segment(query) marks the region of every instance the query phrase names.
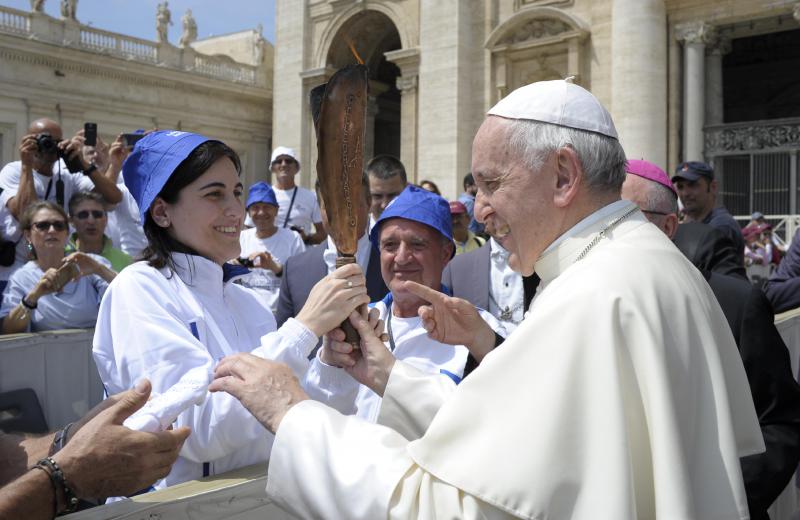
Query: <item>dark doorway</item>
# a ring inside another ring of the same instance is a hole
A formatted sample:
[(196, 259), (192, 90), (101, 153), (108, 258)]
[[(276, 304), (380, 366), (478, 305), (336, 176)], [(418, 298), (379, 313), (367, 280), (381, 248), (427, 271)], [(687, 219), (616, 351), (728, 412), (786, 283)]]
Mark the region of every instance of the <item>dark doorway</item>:
[(367, 10), (355, 15), (344, 24), (335, 37), (328, 54), (328, 65), (337, 69), (356, 61), (348, 45), (352, 44), (370, 70), (370, 96), (372, 100), (370, 112), (374, 119), (374, 126), (367, 129), (365, 152), (368, 156), (366, 160), (375, 155), (386, 154), (400, 157), (400, 93), (396, 86), (396, 80), (400, 74), (399, 67), (385, 59), (384, 52), (401, 49), (400, 36), (393, 22), (385, 15), (376, 11)]
[(723, 83), (724, 117), (725, 123), (800, 117), (800, 29), (785, 31), (734, 39), (731, 43), (731, 52), (723, 57)]

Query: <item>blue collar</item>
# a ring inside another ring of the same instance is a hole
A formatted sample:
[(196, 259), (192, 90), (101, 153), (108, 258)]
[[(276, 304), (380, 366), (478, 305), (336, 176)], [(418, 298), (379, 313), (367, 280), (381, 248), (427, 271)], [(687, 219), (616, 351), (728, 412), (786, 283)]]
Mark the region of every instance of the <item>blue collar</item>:
[(241, 265), (227, 263), (222, 264), (223, 278), (223, 283), (225, 283), (236, 277), (250, 273), (249, 269)]

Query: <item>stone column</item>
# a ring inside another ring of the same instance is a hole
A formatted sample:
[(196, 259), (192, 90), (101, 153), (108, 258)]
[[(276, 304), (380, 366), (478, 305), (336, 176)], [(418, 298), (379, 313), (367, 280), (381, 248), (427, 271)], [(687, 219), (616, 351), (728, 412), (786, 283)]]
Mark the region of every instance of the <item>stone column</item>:
[[(300, 98), (302, 102), (299, 108), (300, 132), (300, 145), (290, 145), (284, 144), (275, 138), (275, 130), (273, 130), (273, 147), (282, 146), (294, 147), (300, 154), (300, 160), (301, 168), (299, 176), (296, 181), (312, 190), (317, 179), (316, 166), (318, 156), (315, 130), (311, 113), (309, 99), (310, 92), (313, 88), (326, 82), (336, 71), (332, 66), (304, 71), (300, 75), (302, 86)], [(280, 106), (273, 104), (277, 108), (276, 112), (280, 112)], [(273, 113), (273, 120), (278, 116)]]
[(614, 0), (612, 8), (612, 75), (611, 110), (621, 142), (629, 158), (643, 158), (666, 168), (667, 148), (667, 23), (664, 0)]
[(705, 55), (706, 45), (716, 41), (716, 31), (712, 26), (704, 22), (691, 22), (676, 27), (676, 37), (684, 44), (683, 97), (683, 152), (682, 161), (703, 160), (705, 111)]
[(709, 47), (706, 57), (705, 77), (706, 87), (706, 102), (705, 125), (715, 125), (722, 124), (724, 120), (723, 85), (722, 66), (723, 56), (727, 54), (731, 51), (731, 43), (729, 38), (725, 37), (719, 37), (715, 45)]
[(385, 53), (386, 59), (394, 63), (400, 68), (401, 74), (397, 79), (396, 85), (401, 94), (401, 126), (400, 159), (406, 170), (410, 182), (416, 182), (417, 178), (418, 98), (417, 92), (419, 68), (419, 48), (392, 51)]

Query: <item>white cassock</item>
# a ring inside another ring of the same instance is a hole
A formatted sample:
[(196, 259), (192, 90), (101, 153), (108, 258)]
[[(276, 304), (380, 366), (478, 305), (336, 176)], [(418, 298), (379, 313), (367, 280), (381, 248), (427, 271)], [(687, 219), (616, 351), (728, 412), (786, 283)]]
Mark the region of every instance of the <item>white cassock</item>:
[[(484, 358), (481, 366), (452, 391), (397, 361), (388, 383), (379, 422), (404, 424), (404, 433), (343, 415), (314, 401), (301, 402), (287, 413), (278, 429), (270, 463), (267, 493), (279, 505), (304, 518), (377, 518), (680, 519), (703, 520), (749, 518), (738, 458), (764, 449), (745, 373), (728, 325), (706, 281), (671, 242), (631, 204), (622, 200), (600, 210), (577, 225), (535, 264), (543, 284), (525, 320), (501, 346)], [(577, 259), (603, 228), (627, 213), (581, 260)]]

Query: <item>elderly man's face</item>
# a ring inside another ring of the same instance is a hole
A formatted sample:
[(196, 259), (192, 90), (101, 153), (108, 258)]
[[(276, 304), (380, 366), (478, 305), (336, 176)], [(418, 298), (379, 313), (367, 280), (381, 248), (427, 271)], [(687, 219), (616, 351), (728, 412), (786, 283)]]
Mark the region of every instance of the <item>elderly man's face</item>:
[(677, 215), (671, 212), (666, 208), (651, 207), (651, 196), (652, 190), (663, 189), (653, 181), (648, 180), (633, 174), (627, 174), (621, 190), (621, 198), (628, 200), (636, 204), (644, 214), (647, 219), (655, 225), (671, 239), (672, 239), (677, 228)]
[(383, 223), (380, 230), (380, 260), (383, 279), (395, 298), (417, 298), (399, 288), (403, 282), (410, 280), (438, 290), (441, 283), (441, 275), (452, 254), (452, 243), (446, 243), (442, 235), (431, 227), (417, 222), (401, 218), (392, 218)]
[(553, 196), (556, 183), (553, 173), (555, 164), (550, 157), (538, 171), (530, 171), (509, 146), (507, 135), (508, 122), (502, 118), (489, 116), (480, 128), (473, 143), (472, 170), (479, 191), (476, 203), (476, 218), (484, 223), (488, 232), (510, 253), (509, 263), (513, 270), (527, 276), (533, 274), (534, 264), (540, 255), (557, 236), (559, 223), (554, 212)]

